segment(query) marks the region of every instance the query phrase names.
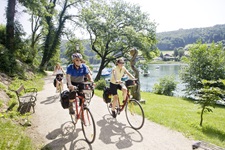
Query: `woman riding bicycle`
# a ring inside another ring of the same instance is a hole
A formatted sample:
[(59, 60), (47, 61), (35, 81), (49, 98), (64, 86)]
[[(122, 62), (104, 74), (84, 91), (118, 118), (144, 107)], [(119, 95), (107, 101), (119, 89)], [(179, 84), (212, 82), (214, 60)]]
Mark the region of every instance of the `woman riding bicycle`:
[[(74, 53), (71, 57), (73, 63), (68, 66), (67, 68), (66, 75), (67, 73), (66, 79), (67, 77), (67, 84), (69, 89), (72, 90), (74, 89), (74, 86), (78, 86), (79, 88), (79, 84), (80, 84), (86, 80), (83, 79), (87, 78), (90, 82), (93, 82), (92, 76), (90, 74), (86, 65), (82, 63), (82, 58), (83, 58), (81, 54), (79, 53)], [(71, 92), (69, 96), (70, 101), (69, 102), (69, 112), (70, 114), (74, 114), (75, 113), (72, 106), (73, 101), (75, 97), (75, 94)]]
[(54, 68), (53, 76), (54, 75), (56, 75), (56, 93), (59, 92), (59, 83), (61, 83), (62, 89), (63, 91), (63, 85), (62, 87), (63, 83), (63, 79), (62, 81), (63, 77), (63, 73), (64, 75), (65, 73), (63, 69), (58, 62)]
[(116, 62), (116, 68), (115, 66), (112, 70), (112, 73), (110, 81), (110, 86), (111, 94), (113, 95), (112, 110), (112, 115), (115, 119), (116, 118), (115, 107), (117, 104), (118, 98), (117, 89), (123, 90), (122, 91), (123, 100), (127, 99), (126, 98), (127, 93), (127, 89), (125, 85), (120, 83), (122, 83), (122, 81), (121, 80), (124, 74), (127, 74), (130, 78), (135, 79), (135, 77), (131, 74), (129, 72), (124, 66), (124, 60), (121, 58), (119, 58)]

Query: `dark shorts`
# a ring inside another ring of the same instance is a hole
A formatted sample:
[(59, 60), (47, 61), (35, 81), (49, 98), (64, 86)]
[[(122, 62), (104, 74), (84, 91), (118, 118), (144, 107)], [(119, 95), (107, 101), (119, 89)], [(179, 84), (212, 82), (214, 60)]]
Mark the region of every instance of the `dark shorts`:
[(63, 74), (58, 74), (57, 73), (56, 78), (58, 81), (62, 81), (63, 77)]
[(122, 88), (123, 87), (119, 84), (114, 84), (110, 82), (110, 90), (112, 95), (117, 95), (117, 91), (118, 89), (121, 90)]
[[(78, 94), (80, 96), (84, 96), (83, 93), (80, 92), (83, 90), (77, 89), (80, 91), (77, 92), (73, 91), (75, 92), (70, 92), (69, 97), (71, 99), (75, 99), (76, 94)], [(80, 87), (78, 86), (82, 84), (80, 83), (76, 83), (72, 82), (72, 85), (75, 86)]]

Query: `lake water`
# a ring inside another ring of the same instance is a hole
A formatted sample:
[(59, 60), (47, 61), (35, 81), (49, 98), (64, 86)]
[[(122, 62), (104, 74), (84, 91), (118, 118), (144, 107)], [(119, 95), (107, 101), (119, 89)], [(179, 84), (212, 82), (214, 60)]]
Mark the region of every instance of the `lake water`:
[[(177, 81), (178, 82), (177, 87), (175, 92), (174, 90), (174, 96), (182, 96), (184, 95), (184, 91), (182, 91), (184, 88), (184, 84), (182, 84), (180, 79), (179, 76), (179, 71), (180, 71), (182, 66), (185, 66), (182, 64), (149, 64), (149, 70), (150, 74), (148, 77), (144, 77), (143, 74), (140, 74), (141, 91), (152, 91), (153, 89), (154, 84), (159, 83), (159, 79), (163, 77), (168, 76), (170, 75), (175, 77), (175, 81)], [(96, 74), (94, 74), (93, 76), (94, 78)]]
[(176, 82), (178, 82), (177, 87), (175, 92), (174, 90), (174, 95), (177, 96), (183, 96), (184, 94), (184, 92), (182, 91), (184, 88), (184, 84), (182, 84), (180, 79), (179, 74), (180, 71), (182, 66), (185, 66), (182, 64), (149, 64), (149, 70), (150, 74), (148, 77), (144, 77), (142, 74), (140, 75), (141, 89), (143, 91), (152, 91), (153, 89), (154, 84), (159, 83), (159, 79), (164, 77), (167, 76), (172, 76), (174, 77)]

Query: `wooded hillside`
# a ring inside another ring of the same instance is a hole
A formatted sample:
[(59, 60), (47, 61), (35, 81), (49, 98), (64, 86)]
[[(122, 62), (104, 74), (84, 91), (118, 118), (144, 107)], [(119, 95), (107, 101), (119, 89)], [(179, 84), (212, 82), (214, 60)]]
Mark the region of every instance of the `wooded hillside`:
[(181, 29), (174, 31), (165, 32), (157, 33), (157, 37), (158, 41), (157, 47), (161, 50), (174, 50), (175, 48), (184, 47), (188, 44), (190, 44), (194, 43), (198, 40), (200, 39), (203, 43), (211, 43), (214, 41), (215, 43), (218, 42), (222, 41), (225, 45), (225, 24), (221, 25), (216, 25), (212, 27), (200, 28), (185, 29)]

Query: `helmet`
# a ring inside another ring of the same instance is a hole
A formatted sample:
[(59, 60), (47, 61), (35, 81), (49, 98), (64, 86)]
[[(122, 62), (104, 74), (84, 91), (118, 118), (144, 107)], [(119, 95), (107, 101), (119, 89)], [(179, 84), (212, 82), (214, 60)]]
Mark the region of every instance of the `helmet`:
[(76, 57), (77, 58), (82, 59), (83, 58), (81, 54), (79, 53), (74, 53), (74, 55), (73, 53), (71, 57), (73, 61)]

